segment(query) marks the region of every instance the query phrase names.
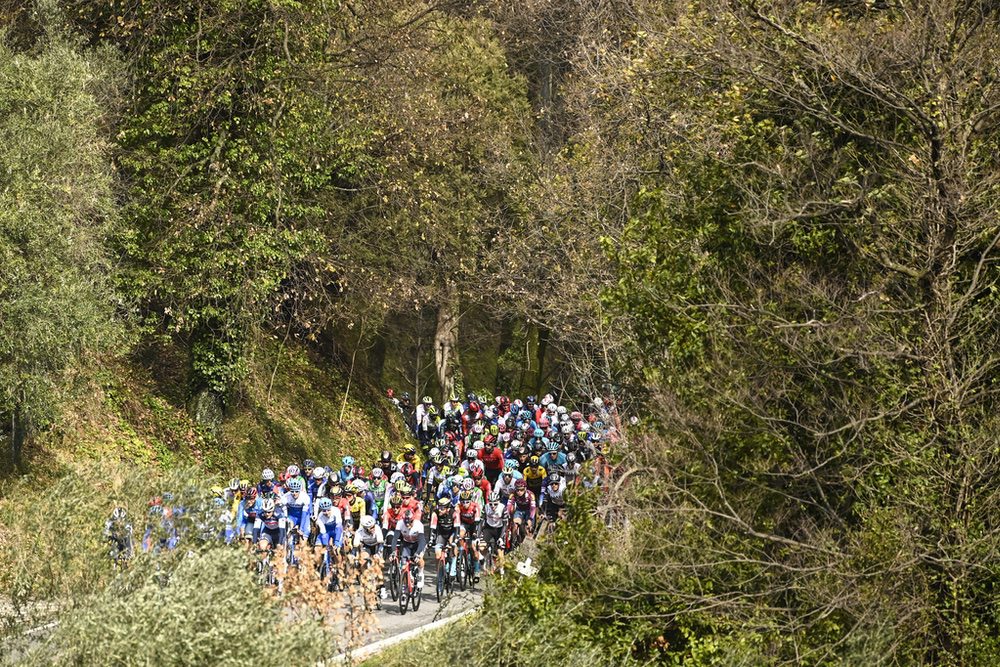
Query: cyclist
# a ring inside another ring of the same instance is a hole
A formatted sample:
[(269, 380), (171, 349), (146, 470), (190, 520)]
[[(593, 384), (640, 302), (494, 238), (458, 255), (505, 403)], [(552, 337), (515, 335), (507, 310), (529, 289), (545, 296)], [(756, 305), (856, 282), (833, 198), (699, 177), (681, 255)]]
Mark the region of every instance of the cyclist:
[(485, 475), (491, 486), (496, 483), (504, 466), (504, 455), (492, 440), (484, 443), (484, 447), (480, 454), (480, 460), (484, 466)]
[(488, 549), (496, 543), (498, 554), (503, 552), (502, 534), (508, 519), (507, 507), (498, 492), (494, 491), (489, 497), (489, 501), (483, 509), (483, 537)]
[(260, 512), (255, 519), (253, 530), (253, 540), (260, 550), (266, 550), (285, 543), (286, 533), (286, 522), (283, 516), (276, 512), (276, 502), (269, 498), (263, 501)]
[(375, 467), (371, 472), (371, 481), (369, 484), (369, 489), (373, 496), (376, 509), (375, 515), (377, 519), (381, 514), (385, 505), (388, 486), (383, 470), (379, 467)]
[(310, 515), (311, 501), (309, 495), (304, 489), (304, 484), (302, 479), (296, 475), (290, 478), (286, 485), (288, 489), (282, 500), (285, 512), (287, 533), (290, 547), (296, 536), (303, 538), (309, 536), (310, 528), (309, 519)]
[(546, 519), (553, 522), (558, 520), (560, 512), (566, 509), (566, 493), (567, 485), (565, 479), (557, 472), (553, 471), (549, 476), (541, 497), (541, 506)]
[(420, 457), (415, 446), (411, 444), (409, 444), (404, 447), (403, 451), (397, 459), (397, 468), (404, 463), (409, 463), (418, 470), (420, 469), (422, 465)]
[[(378, 525), (375, 516), (366, 515), (361, 518), (359, 529), (355, 532), (353, 540), (353, 547), (355, 554), (362, 557), (363, 563), (372, 560), (379, 569), (380, 573), (382, 568), (382, 558), (381, 553), (384, 547), (384, 537), (381, 529)], [(387, 597), (382, 578), (380, 574), (376, 585), (376, 589), (383, 600)]]
[(261, 496), (273, 498), (275, 494), (275, 473), (269, 468), (264, 468), (261, 474), (261, 480), (257, 486), (258, 492)]
[(113, 511), (110, 518), (105, 522), (104, 537), (112, 545), (110, 553), (113, 562), (122, 562), (131, 559), (133, 552), (133, 527), (127, 519), (127, 510), (123, 507), (116, 507)]
[(319, 563), (322, 564), (322, 559), (329, 553), (331, 569), (333, 565), (339, 561), (339, 555), (344, 536), (342, 515), (331, 498), (324, 497), (319, 499), (317, 504), (318, 510), (315, 519), (315, 524), (317, 529), (316, 542), (324, 548), (324, 552), (320, 557)]
[(542, 467), (549, 473), (555, 470), (565, 467), (567, 460), (566, 455), (560, 451), (559, 444), (555, 441), (547, 443), (547, 451), (540, 457), (539, 462)]
[(481, 462), (477, 462), (477, 464), (471, 467), (471, 477), (474, 485), (481, 493), (481, 502), (484, 502), (489, 496), (492, 490), (492, 484), (484, 475), (483, 466)]
[(416, 563), (418, 570), (416, 587), (418, 591), (424, 587), (424, 554), (427, 543), (423, 525), (410, 509), (406, 509), (397, 523), (394, 532), (394, 542), (399, 545), (401, 561), (411, 557)]
[[(444, 553), (451, 545), (456, 535), (456, 528), (459, 524), (459, 520), (457, 507), (453, 504), (451, 498), (446, 496), (437, 500), (436, 507), (431, 516), (431, 533), (434, 537), (434, 547), (436, 559), (439, 563), (439, 572), (444, 560)], [(450, 575), (454, 576), (455, 572), (453, 570)]]
[(522, 472), (528, 488), (534, 494), (536, 498), (540, 497), (541, 489), (545, 479), (548, 473), (544, 466), (541, 465), (539, 457), (532, 455), (529, 460), (529, 465), (524, 468)]
[(463, 489), (460, 494), (457, 511), (460, 521), (460, 539), (466, 540), (466, 548), (471, 550), (474, 558), (474, 581), (479, 581), (480, 565), (483, 556), (478, 547), (480, 524), (482, 516), (481, 505), (474, 497), (473, 489)]
[(528, 488), (524, 479), (520, 479), (515, 482), (515, 491), (510, 497), (507, 504), (507, 512), (516, 528), (523, 536), (528, 527), (533, 528), (536, 516), (536, 502), (534, 494)]
[(493, 490), (494, 493), (498, 493), (502, 502), (506, 503), (508, 497), (514, 493), (514, 486), (516, 479), (515, 475), (521, 475), (512, 468), (505, 468)]
[(339, 481), (341, 485), (346, 486), (349, 482), (353, 480), (355, 476), (355, 472), (354, 468), (355, 464), (355, 459), (351, 456), (344, 456), (342, 459), (342, 467), (339, 472)]
[(258, 514), (261, 510), (263, 505), (263, 499), (259, 497), (258, 492), (256, 487), (250, 487), (245, 497), (238, 508), (236, 524), (239, 539), (252, 538), (253, 528)]

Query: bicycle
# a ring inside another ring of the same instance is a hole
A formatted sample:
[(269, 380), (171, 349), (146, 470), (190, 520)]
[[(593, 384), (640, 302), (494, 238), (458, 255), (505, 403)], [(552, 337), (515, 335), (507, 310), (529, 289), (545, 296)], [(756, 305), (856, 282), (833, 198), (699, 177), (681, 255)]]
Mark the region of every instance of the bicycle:
[(462, 574), (460, 578), (460, 589), (464, 591), (467, 587), (474, 591), (476, 571), (475, 573), (476, 558), (471, 541), (473, 539), (468, 533), (465, 537), (461, 538), (460, 557)]
[(512, 521), (508, 523), (504, 533), (505, 552), (509, 553), (519, 547), (526, 537), (526, 527), (524, 523), (518, 524)]
[(408, 606), (412, 607), (414, 612), (418, 611), (421, 603), (422, 594), (422, 590), (418, 589), (416, 584), (418, 576), (414, 571), (414, 559), (411, 557), (406, 557), (403, 561), (400, 567), (400, 583), (399, 606), (401, 615), (405, 615)]
[(391, 598), (394, 602), (398, 600), (400, 593), (400, 570), (398, 556), (398, 551), (395, 549), (391, 549), (386, 560), (387, 566), (386, 586)]
[(452, 573), (456, 567), (457, 553), (453, 536), (449, 541), (442, 553), (441, 557), (437, 559), (438, 565), (436, 580), (436, 589), (437, 601), (440, 603), (443, 597), (452, 595), (454, 582)]

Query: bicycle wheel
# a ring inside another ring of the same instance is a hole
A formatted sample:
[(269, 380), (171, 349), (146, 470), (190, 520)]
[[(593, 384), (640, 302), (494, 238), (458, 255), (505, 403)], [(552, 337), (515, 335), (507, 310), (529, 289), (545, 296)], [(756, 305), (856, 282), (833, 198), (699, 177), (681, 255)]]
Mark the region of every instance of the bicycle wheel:
[(447, 575), (447, 571), (448, 567), (445, 559), (441, 559), (437, 561), (436, 582), (436, 595), (438, 603), (440, 603), (445, 592), (445, 579)]
[(409, 602), (410, 583), (409, 582), (409, 562), (403, 568), (400, 577), (400, 590), (398, 603), (401, 615), (405, 615)]
[(475, 561), (474, 556), (471, 550), (466, 550), (465, 555), (465, 576), (466, 580), (465, 582), (466, 586), (462, 587), (472, 590), (474, 586), (474, 579), (475, 573), (474, 569)]
[(465, 566), (466, 564), (464, 551), (461, 551), (457, 557), (456, 568), (456, 578), (458, 581), (459, 587), (461, 591), (465, 591)]
[(453, 593), (454, 581), (452, 574), (452, 569), (456, 564), (456, 556), (453, 550), (449, 552), (445, 576), (445, 586), (446, 594), (450, 596)]
[(422, 602), (423, 587), (418, 585), (420, 579), (419, 574), (416, 573), (411, 575), (413, 586), (411, 597), (411, 605), (414, 612), (417, 612)]
[(387, 580), (389, 591), (391, 598), (394, 602), (398, 600), (400, 589), (400, 574), (398, 561), (390, 561), (389, 566), (389, 570)]

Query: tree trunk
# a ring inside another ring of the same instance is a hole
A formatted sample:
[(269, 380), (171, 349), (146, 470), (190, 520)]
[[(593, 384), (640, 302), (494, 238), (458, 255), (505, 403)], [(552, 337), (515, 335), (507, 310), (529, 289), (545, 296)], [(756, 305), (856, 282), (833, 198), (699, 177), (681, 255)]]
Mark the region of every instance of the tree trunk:
[(442, 401), (450, 398), (454, 385), (454, 369), (457, 350), (459, 311), (454, 286), (448, 282), (437, 311), (437, 319), (434, 340), (435, 366), (438, 383), (442, 392)]
[(550, 334), (547, 328), (539, 325), (537, 329), (538, 333), (536, 356), (538, 365), (537, 372), (537, 379), (535, 389), (535, 395), (541, 396), (545, 378), (544, 369), (545, 358)]

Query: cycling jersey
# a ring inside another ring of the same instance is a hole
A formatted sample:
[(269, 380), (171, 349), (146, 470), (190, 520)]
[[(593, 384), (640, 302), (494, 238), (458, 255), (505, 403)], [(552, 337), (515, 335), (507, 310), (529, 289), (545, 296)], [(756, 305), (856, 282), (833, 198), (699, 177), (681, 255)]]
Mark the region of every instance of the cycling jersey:
[(370, 530), (362, 528), (355, 532), (353, 543), (354, 548), (358, 548), (362, 544), (369, 547), (375, 546), (384, 542), (383, 534), (381, 529), (377, 524)]
[(270, 516), (266, 516), (263, 514), (258, 514), (253, 526), (253, 538), (254, 542), (264, 540), (268, 542), (273, 546), (284, 544), (286, 527), (285, 518), (276, 512), (272, 512)]
[(483, 510), (483, 519), (486, 526), (495, 528), (499, 528), (504, 525), (507, 513), (506, 505), (501, 502), (496, 503), (488, 503)]
[(309, 530), (309, 521), (311, 501), (307, 493), (301, 491), (297, 494), (288, 491), (284, 496), (283, 503), (285, 509), (285, 513), (288, 519), (288, 527), (297, 527), (303, 533), (308, 534)]
[(330, 510), (320, 512), (316, 517), (316, 522), (318, 531), (317, 536), (320, 542), (323, 546), (327, 546), (332, 542), (334, 546), (339, 548), (342, 544), (343, 530), (342, 515), (335, 507)]
[(471, 526), (479, 523), (481, 516), (480, 504), (474, 501), (467, 503), (460, 503), (458, 509), (459, 518), (463, 526)]
[(529, 484), (536, 483), (540, 483), (543, 478), (547, 476), (547, 471), (544, 466), (541, 465), (537, 466), (528, 466), (523, 469), (523, 477)]
[(561, 480), (555, 484), (551, 483), (547, 485), (543, 491), (542, 499), (543, 503), (548, 502), (561, 507), (566, 505), (566, 492), (567, 486), (565, 480)]
[(420, 520), (414, 520), (408, 528), (402, 518), (396, 524), (395, 532), (398, 534), (400, 540), (405, 543), (415, 544), (424, 537), (424, 527)]
[(439, 534), (450, 533), (454, 530), (455, 525), (457, 521), (456, 512), (454, 508), (450, 508), (446, 510), (438, 510), (433, 513), (431, 519), (431, 529)]

